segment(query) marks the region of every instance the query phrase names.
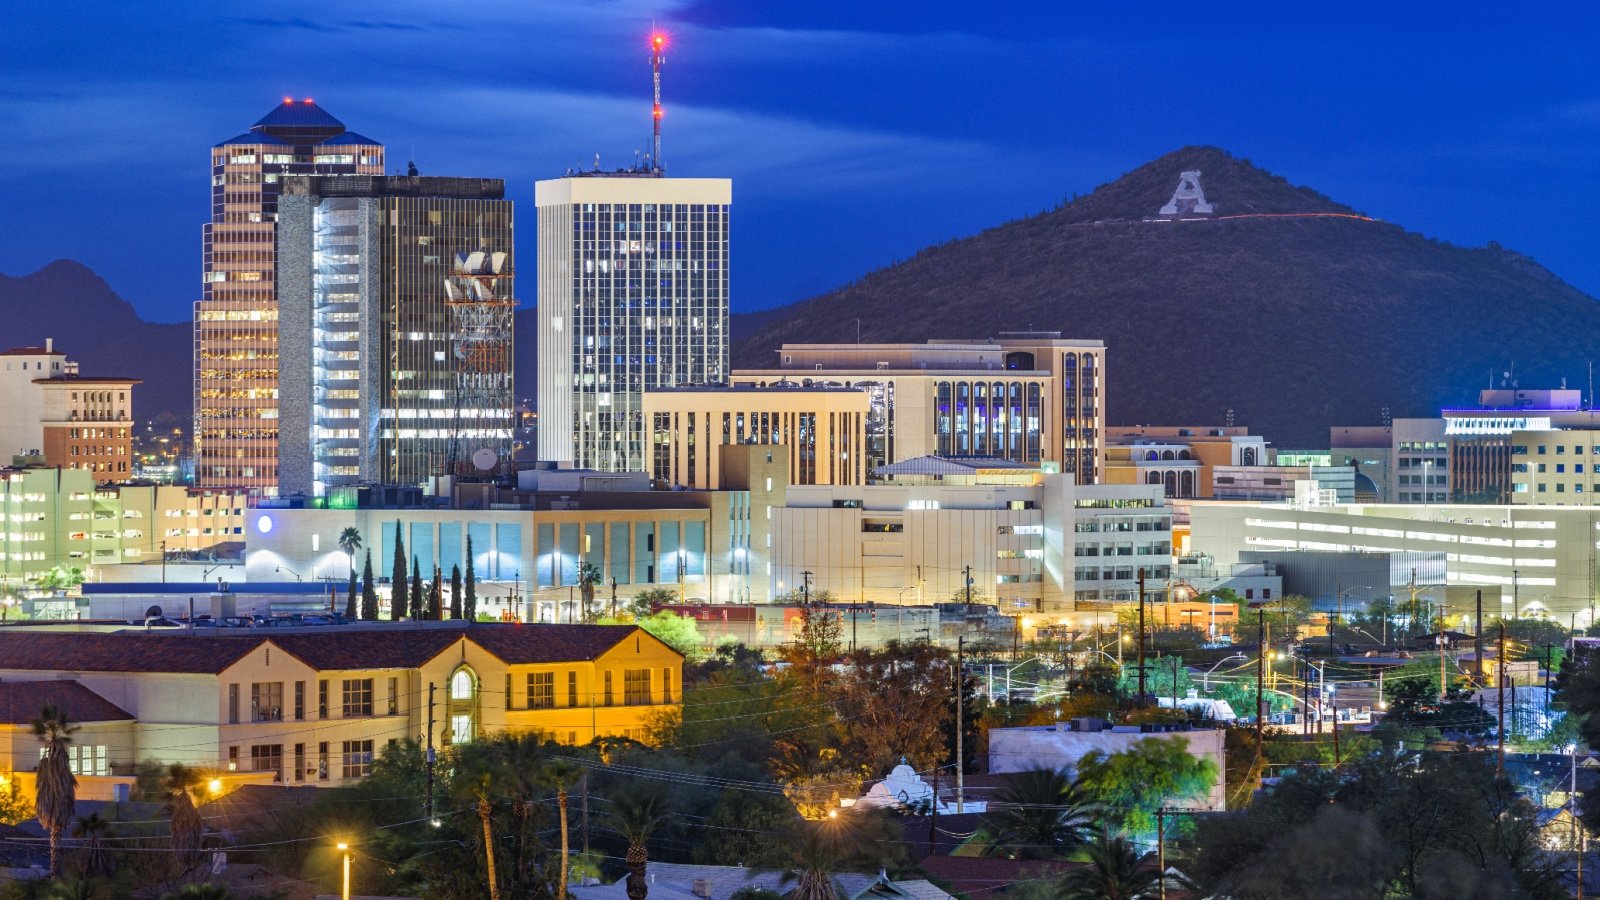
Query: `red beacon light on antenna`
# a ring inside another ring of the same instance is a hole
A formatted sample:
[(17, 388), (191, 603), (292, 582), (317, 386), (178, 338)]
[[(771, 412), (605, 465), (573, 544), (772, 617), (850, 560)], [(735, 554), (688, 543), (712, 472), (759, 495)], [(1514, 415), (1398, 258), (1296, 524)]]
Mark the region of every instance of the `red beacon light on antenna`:
[(283, 102), (287, 105), (292, 105), (293, 101), (292, 97), (284, 97)]
[(314, 103), (313, 99), (308, 97), (303, 100), (303, 103), (309, 105)]
[(666, 40), (666, 36), (661, 33), (656, 33), (652, 35), (651, 42), (654, 49), (659, 50), (665, 46)]

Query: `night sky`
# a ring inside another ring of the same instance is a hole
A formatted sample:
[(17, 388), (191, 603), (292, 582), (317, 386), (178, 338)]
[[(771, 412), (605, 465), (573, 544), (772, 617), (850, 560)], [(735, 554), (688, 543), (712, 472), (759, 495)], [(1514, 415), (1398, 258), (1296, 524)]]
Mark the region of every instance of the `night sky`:
[[(201, 226), (208, 213), (208, 147), (244, 130), (285, 96), (311, 97), (356, 131), (387, 144), (391, 170), (413, 156), (424, 174), (505, 178), (520, 207), (523, 275), (533, 262), (532, 182), (580, 164), (626, 165), (649, 139), (647, 39), (652, 19), (669, 35), (664, 154), (669, 174), (734, 178), (734, 309), (743, 312), (805, 297), (944, 240), (1050, 207), (1183, 144), (1212, 143), (1369, 213), (1460, 245), (1496, 241), (1529, 254), (1580, 288), (1600, 296), (1595, 217), (1600, 193), (1600, 5), (1451, 3), (1283, 4), (868, 2), (489, 0), (468, 3), (152, 2), (93, 0), (70, 4), (12, 0), (0, 36), (0, 272), (19, 276), (63, 256), (91, 265), (150, 320), (186, 320), (200, 287)], [(532, 304), (532, 279), (523, 278), (523, 304)]]

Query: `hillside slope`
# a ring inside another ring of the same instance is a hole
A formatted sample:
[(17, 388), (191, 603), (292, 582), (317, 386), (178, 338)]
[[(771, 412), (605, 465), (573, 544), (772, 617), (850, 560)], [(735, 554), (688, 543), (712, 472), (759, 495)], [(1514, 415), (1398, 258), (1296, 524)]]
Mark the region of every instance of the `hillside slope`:
[(105, 281), (80, 263), (60, 259), (25, 277), (0, 275), (0, 349), (44, 343), (45, 338), (54, 338), (56, 348), (82, 365), (82, 375), (135, 377), (145, 381), (135, 392), (135, 416), (145, 420), (164, 418), (188, 430), (192, 405), (192, 326), (188, 323), (151, 323), (142, 321), (131, 305), (117, 295)]
[[(1326, 446), (1328, 425), (1376, 423), (1385, 407), (1394, 415), (1436, 415), (1440, 405), (1469, 405), (1493, 373), (1513, 368), (1524, 387), (1586, 384), (1589, 361), (1600, 355), (1600, 305), (1524, 256), (1496, 248), (1462, 249), (1373, 219), (1212, 147), (1190, 147), (1170, 153), (1058, 209), (924, 250), (841, 289), (752, 319), (735, 317), (734, 367), (768, 366), (781, 342), (853, 342), (859, 317), (862, 342), (993, 336), (1000, 331), (1059, 330), (1067, 337), (1103, 339), (1108, 346), (1108, 423), (1219, 424), (1228, 413), (1281, 446)], [(1198, 170), (1213, 216), (1179, 221), (1155, 219), (1178, 185), (1180, 172)]]

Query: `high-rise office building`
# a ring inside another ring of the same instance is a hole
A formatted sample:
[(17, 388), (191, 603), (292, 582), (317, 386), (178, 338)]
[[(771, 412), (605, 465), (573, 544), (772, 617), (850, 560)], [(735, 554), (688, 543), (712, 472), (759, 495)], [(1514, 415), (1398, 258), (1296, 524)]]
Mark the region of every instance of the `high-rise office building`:
[(538, 397), (540, 458), (608, 471), (645, 471), (650, 465), (642, 401), (644, 390), (724, 382), (728, 374), (729, 246), (731, 180), (665, 178), (657, 171), (576, 174), (536, 183), (535, 198), (538, 215)]
[(284, 178), (278, 205), (279, 318), (282, 428), (278, 480), (281, 493), (320, 496), (335, 487), (366, 483), (423, 485), (436, 475), (492, 471), (510, 463), (515, 411), (513, 387), (513, 207), (500, 180), (444, 177), (346, 175)]
[(281, 182), (284, 176), (318, 174), (383, 174), (384, 148), (373, 140), (347, 130), (343, 124), (310, 100), (284, 100), (242, 135), (220, 142), (212, 150), (212, 212), (204, 231), (204, 279), (202, 299), (196, 303), (194, 359), (196, 485), (203, 487), (235, 487), (270, 496), (277, 492), (279, 346), (275, 233)]

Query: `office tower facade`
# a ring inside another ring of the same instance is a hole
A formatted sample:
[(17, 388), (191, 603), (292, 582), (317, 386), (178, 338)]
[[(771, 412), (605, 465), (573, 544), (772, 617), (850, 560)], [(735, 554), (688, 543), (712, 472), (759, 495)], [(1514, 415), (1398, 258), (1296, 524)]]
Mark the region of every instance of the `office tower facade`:
[(139, 379), (80, 376), (78, 363), (67, 359), (47, 337), (44, 345), (0, 351), (0, 465), (19, 455), (61, 469), (88, 471), (97, 483), (126, 481), (132, 478), (132, 393)]
[(365, 483), (424, 485), (434, 476), (489, 472), (510, 464), (515, 412), (512, 356), (514, 299), (513, 208), (499, 179), (350, 175), (284, 178), (278, 205), (279, 305), (282, 439), (279, 450), (279, 490), (284, 494), (323, 496), (332, 488)]
[(204, 228), (204, 278), (202, 298), (196, 305), (194, 361), (195, 385), (195, 477), (197, 486), (243, 488), (265, 497), (277, 494), (279, 367), (276, 225), (282, 178), (292, 175), (329, 174), (383, 174), (384, 152), (381, 144), (353, 132), (310, 100), (284, 100), (242, 135), (220, 142), (211, 151), (212, 199), (211, 221)]
[(657, 388), (724, 382), (728, 372), (729, 230), (732, 183), (725, 179), (676, 179), (641, 173), (592, 173), (538, 182), (534, 191), (538, 216), (538, 398), (540, 459), (607, 471), (646, 471), (650, 463), (642, 393)]
[(1100, 483), (1104, 475), (1105, 346), (1102, 341), (1062, 339), (1057, 332), (1038, 333), (1002, 333), (998, 338), (978, 341), (930, 341), (924, 344), (787, 344), (780, 347), (775, 367), (734, 371), (734, 385), (842, 386), (866, 390), (871, 398), (866, 447), (868, 470), (927, 455), (991, 458), (1041, 466), (1049, 470), (1072, 474), (1079, 484)]

